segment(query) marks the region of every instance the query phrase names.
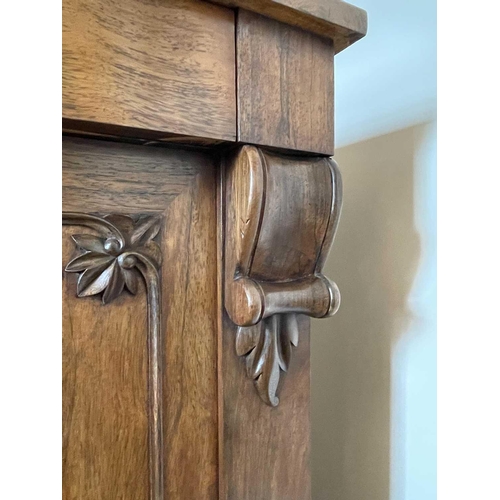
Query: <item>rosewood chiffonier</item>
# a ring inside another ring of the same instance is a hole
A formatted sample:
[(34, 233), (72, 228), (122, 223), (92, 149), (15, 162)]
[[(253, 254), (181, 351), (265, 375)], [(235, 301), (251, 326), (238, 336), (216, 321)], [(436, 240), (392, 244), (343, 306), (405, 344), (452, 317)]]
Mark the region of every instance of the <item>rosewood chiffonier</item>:
[(310, 434), (309, 317), (326, 318), (336, 312), (341, 298), (336, 284), (321, 273), (339, 221), (342, 199), (341, 177), (334, 161), (334, 56), (365, 35), (368, 23), (365, 11), (338, 0), (63, 0), (62, 158), (63, 162), (62, 253), (63, 339), (63, 498), (72, 500), (310, 500)]

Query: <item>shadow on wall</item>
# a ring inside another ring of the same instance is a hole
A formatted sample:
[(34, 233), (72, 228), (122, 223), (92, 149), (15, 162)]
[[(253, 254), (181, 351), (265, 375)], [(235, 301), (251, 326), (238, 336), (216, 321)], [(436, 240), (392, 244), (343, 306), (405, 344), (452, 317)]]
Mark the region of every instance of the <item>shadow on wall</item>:
[[(391, 496), (391, 456), (394, 452), (391, 408), (393, 380), (393, 353), (412, 320), (408, 299), (419, 263), (421, 248), (415, 224), (414, 204), (415, 160), (426, 125), (419, 125), (338, 149), (335, 157), (342, 172), (344, 184), (344, 205), (338, 233), (324, 272), (339, 285), (343, 302), (336, 316), (331, 320), (312, 321), (312, 452), (313, 500), (389, 500)], [(395, 439), (404, 440), (404, 433)], [(398, 448), (405, 445), (403, 441), (398, 443)]]

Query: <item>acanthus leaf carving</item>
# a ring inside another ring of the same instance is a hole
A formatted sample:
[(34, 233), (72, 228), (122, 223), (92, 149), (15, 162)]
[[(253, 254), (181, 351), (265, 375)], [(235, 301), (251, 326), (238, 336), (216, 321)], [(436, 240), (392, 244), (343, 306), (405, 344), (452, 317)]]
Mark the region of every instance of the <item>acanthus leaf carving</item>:
[(238, 326), (236, 340), (236, 351), (239, 356), (245, 356), (247, 376), (252, 379), (259, 395), (264, 402), (271, 406), (277, 406), (280, 402), (276, 394), (280, 379), (280, 371), (287, 372), (291, 361), (292, 353), (292, 346), (297, 347), (298, 343), (298, 327), (297, 318), (294, 313), (279, 315), (277, 314), (263, 320), (256, 325), (248, 327)]

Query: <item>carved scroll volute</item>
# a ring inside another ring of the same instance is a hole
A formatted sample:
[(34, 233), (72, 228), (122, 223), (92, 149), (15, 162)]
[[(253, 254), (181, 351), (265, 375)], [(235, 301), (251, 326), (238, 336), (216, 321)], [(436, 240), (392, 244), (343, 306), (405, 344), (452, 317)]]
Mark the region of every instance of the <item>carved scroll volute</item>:
[(330, 158), (287, 157), (269, 153), (252, 146), (243, 146), (229, 165), (226, 178), (225, 305), (228, 315), (237, 326), (236, 349), (238, 355), (245, 356), (247, 373), (253, 380), (260, 396), (267, 405), (276, 406), (279, 402), (276, 393), (281, 371), (287, 371), (291, 358), (291, 345), (297, 346), (299, 334), (296, 313), (318, 318), (332, 316), (340, 305), (340, 294), (337, 286), (323, 275), (321, 271), (332, 243), (340, 215), (342, 192), (341, 177), (335, 162)]

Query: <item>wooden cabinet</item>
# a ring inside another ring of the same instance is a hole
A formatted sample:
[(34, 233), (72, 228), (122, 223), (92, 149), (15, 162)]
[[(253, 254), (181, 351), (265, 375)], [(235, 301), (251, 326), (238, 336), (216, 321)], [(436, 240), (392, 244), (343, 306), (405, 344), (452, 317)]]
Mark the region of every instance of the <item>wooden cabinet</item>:
[(234, 11), (201, 1), (172, 0), (157, 2), (138, 0), (63, 0), (63, 119), (78, 120), (94, 126), (97, 132), (105, 130), (104, 126), (114, 129), (127, 128), (132, 135), (139, 135), (148, 131), (234, 141), (236, 136), (235, 45)]
[(310, 499), (309, 449), (309, 317), (328, 317), (338, 309), (340, 296), (336, 285), (321, 272), (339, 220), (342, 192), (340, 175), (333, 159), (333, 55), (366, 33), (366, 13), (338, 0), (314, 0), (307, 6), (293, 0), (223, 1), (63, 0), (63, 275), (63, 496), (65, 500), (282, 500)]

